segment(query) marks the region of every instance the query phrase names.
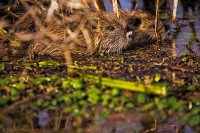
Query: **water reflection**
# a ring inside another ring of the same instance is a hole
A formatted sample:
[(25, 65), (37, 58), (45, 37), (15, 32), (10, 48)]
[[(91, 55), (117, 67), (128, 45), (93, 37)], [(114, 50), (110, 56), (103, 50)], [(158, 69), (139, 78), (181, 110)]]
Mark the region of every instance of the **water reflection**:
[(41, 112), (39, 112), (38, 117), (39, 121), (38, 119), (38, 125), (42, 128), (43, 128), (47, 126), (49, 122), (49, 118), (48, 109), (46, 109), (42, 110)]
[(200, 37), (200, 32), (197, 31), (200, 31), (199, 19), (196, 19), (192, 21), (188, 20), (181, 20), (180, 22), (182, 26), (180, 31), (172, 33), (173, 37), (172, 44), (173, 52), (173, 54), (175, 50), (176, 51), (176, 55), (174, 56), (180, 56), (184, 51), (198, 55), (200, 55), (200, 45), (199, 41)]

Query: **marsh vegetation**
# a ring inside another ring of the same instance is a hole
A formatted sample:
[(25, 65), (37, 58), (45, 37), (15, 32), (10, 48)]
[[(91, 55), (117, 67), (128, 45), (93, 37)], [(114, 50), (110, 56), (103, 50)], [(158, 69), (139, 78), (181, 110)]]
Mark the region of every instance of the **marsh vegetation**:
[[(54, 42), (62, 41), (66, 44), (69, 40), (57, 39), (55, 35), (50, 32), (46, 32), (48, 25), (46, 22), (48, 14), (53, 7), (50, 1), (9, 0), (0, 2), (1, 7), (0, 12), (1, 17), (0, 22), (0, 102), (0, 131), (12, 133), (23, 132), (67, 132), (106, 133), (111, 132), (115, 133), (148, 132), (199, 132), (200, 116), (200, 41), (200, 26), (199, 1), (179, 1), (177, 11), (177, 20), (181, 29), (177, 29), (175, 24), (171, 21), (169, 11), (164, 0), (160, 0), (159, 17), (167, 28), (168, 36), (165, 41), (148, 42), (140, 44), (136, 43), (117, 52), (112, 53), (94, 52), (96, 54), (77, 54), (72, 51), (70, 55), (63, 54), (62, 58), (53, 58), (46, 54), (36, 54), (30, 59), (27, 50), (34, 41), (50, 38)], [(86, 7), (92, 10), (111, 10), (112, 4), (108, 1), (104, 0), (105, 8), (102, 4), (95, 0), (90, 3), (81, 3), (70, 1), (62, 3), (55, 1), (58, 5), (57, 10), (52, 11), (60, 18), (59, 23), (65, 18), (70, 18), (74, 11), (73, 7), (81, 7), (81, 10)], [(114, 2), (113, 7), (118, 8), (122, 7), (130, 10), (141, 9), (150, 12), (155, 15), (155, 3), (145, 0), (136, 2), (132, 2), (122, 1), (118, 4)], [(91, 39), (83, 32), (84, 28), (82, 28), (79, 33), (83, 33), (85, 45), (81, 45), (86, 51), (92, 42), (86, 41)], [(138, 26), (138, 20), (133, 17), (135, 26)], [(78, 44), (80, 43), (75, 37), (72, 41)], [(71, 60), (73, 61), (70, 66), (65, 64)], [(28, 16), (32, 18), (31, 21), (25, 21)], [(172, 8), (172, 1), (169, 1), (168, 6)], [(89, 23), (94, 27), (96, 20)], [(23, 21), (28, 22), (22, 26)], [(49, 47), (47, 42), (44, 47)], [(89, 30), (97, 30), (93, 27)], [(138, 31), (134, 26), (134, 31)], [(75, 29), (72, 33), (77, 33)], [(82, 22), (87, 25), (86, 21)], [(76, 23), (73, 24), (77, 27)]]

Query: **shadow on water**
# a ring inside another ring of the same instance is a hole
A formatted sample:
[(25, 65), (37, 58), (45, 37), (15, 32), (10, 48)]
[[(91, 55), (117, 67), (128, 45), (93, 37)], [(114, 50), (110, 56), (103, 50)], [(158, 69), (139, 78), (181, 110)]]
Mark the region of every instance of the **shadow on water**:
[[(4, 130), (9, 133), (22, 132), (29, 132), (29, 131), (41, 133), (44, 132), (82, 132), (82, 130), (77, 129), (73, 129), (73, 127), (77, 127), (81, 124), (80, 128), (84, 128), (83, 132), (88, 133), (131, 133), (133, 132), (138, 133), (144, 131), (144, 129), (150, 129), (145, 132), (154, 132), (156, 127), (157, 132), (161, 133), (165, 132), (174, 133), (178, 131), (188, 133), (193, 133), (194, 131), (186, 124), (178, 128), (177, 127), (178, 119), (175, 115), (171, 117), (165, 116), (167, 120), (167, 125), (159, 127), (155, 126), (158, 120), (151, 116), (146, 113), (142, 113), (142, 111), (136, 112), (137, 111), (130, 112), (126, 114), (112, 114), (107, 118), (109, 119), (105, 119), (100, 115), (106, 112), (103, 112), (100, 107), (99, 111), (97, 106), (98, 113), (94, 115), (94, 120), (86, 115), (84, 120), (77, 118), (75, 119), (70, 117), (66, 114), (58, 111), (57, 107), (53, 107), (54, 113), (46, 109), (41, 110), (37, 108), (29, 109), (24, 115), (17, 111), (9, 116), (12, 117), (7, 117), (0, 114), (0, 119), (5, 124), (7, 129), (8, 130)], [(187, 2), (183, 0), (179, 1), (178, 12), (178, 19), (181, 26), (180, 30), (177, 30), (172, 22), (165, 22), (169, 28), (169, 37), (170, 41), (166, 44), (159, 46), (159, 49), (165, 50), (165, 53), (168, 53), (168, 57), (179, 57), (185, 53), (200, 56), (200, 8), (200, 4), (199, 0), (188, 1), (190, 3), (184, 3)], [(152, 13), (155, 12), (154, 1), (146, 0), (139, 0), (138, 3), (134, 0), (131, 1), (138, 7), (133, 6), (130, 0), (120, 0), (123, 8), (129, 10), (133, 9), (137, 9), (146, 10)], [(112, 6), (110, 4), (108, 0), (104, 0), (106, 4), (106, 8), (110, 11), (112, 10)], [(167, 8), (161, 7), (161, 15), (166, 13)], [(12, 116), (14, 116), (17, 115), (21, 120), (16, 119), (13, 122)], [(13, 128), (13, 124), (17, 124), (14, 126), (22, 125), (22, 128), (18, 129), (17, 128)], [(172, 0), (170, 0), (169, 3), (170, 8), (172, 8)], [(31, 124), (31, 129), (26, 126)], [(163, 2), (163, 6), (167, 3)], [(47, 129), (54, 129), (52, 131)], [(156, 48), (152, 50), (158, 50)], [(142, 49), (140, 53), (143, 53)], [(151, 52), (152, 54), (157, 52)], [(60, 131), (61, 128), (64, 131)], [(90, 111), (92, 112), (92, 108)], [(32, 107), (32, 105), (29, 106)]]

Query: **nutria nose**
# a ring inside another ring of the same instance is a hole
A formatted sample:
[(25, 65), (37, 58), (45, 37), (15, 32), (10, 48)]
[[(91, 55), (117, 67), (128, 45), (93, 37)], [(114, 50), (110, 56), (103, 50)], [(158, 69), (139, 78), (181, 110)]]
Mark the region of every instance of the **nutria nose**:
[(132, 39), (133, 35), (133, 32), (132, 31), (128, 31), (126, 35), (126, 36), (128, 40)]

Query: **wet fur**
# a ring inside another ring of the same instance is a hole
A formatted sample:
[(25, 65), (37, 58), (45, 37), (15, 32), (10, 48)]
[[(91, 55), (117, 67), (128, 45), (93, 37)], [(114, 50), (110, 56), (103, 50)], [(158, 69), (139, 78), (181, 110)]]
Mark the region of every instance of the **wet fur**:
[[(42, 39), (32, 40), (27, 53), (30, 59), (34, 59), (34, 57), (39, 56), (49, 56), (52, 58), (63, 58), (63, 46), (68, 46), (71, 52), (75, 54), (87, 54), (89, 55), (99, 53), (120, 53), (124, 49), (128, 47), (133, 47), (139, 45), (145, 45), (151, 43), (155, 43), (156, 39), (154, 28), (155, 22), (155, 17), (148, 13), (143, 11), (131, 11), (133, 12), (125, 11), (120, 11), (120, 17), (118, 18), (114, 13), (100, 12), (95, 13), (90, 11), (78, 11), (71, 14), (63, 18), (59, 16), (54, 16), (50, 22), (43, 21), (43, 22), (47, 31), (53, 35), (57, 36), (60, 39), (54, 40), (49, 37), (44, 36)], [(38, 29), (34, 29), (33, 22), (29, 20), (28, 22), (21, 26), (19, 30), (25, 33), (34, 32)], [(163, 24), (159, 19), (158, 28), (158, 32), (160, 36), (162, 41), (165, 40), (167, 35)], [(67, 27), (73, 32), (77, 31), (77, 36), (69, 36), (72, 34), (67, 32)], [(131, 38), (127, 38), (127, 33), (131, 31), (133, 33)], [(87, 34), (88, 40), (84, 34)]]
[[(30, 58), (32, 58), (36, 55), (48, 55), (52, 57), (63, 57), (63, 49), (62, 49), (64, 45), (68, 47), (72, 53), (84, 54), (105, 53), (121, 52), (122, 50), (127, 48), (131, 40), (127, 38), (126, 24), (124, 21), (120, 21), (115, 14), (111, 13), (100, 12), (96, 13), (83, 13), (80, 12), (70, 17), (77, 17), (77, 21), (67, 21), (63, 24), (62, 20), (56, 19), (56, 21), (52, 20), (51, 22), (46, 24), (49, 32), (60, 37), (60, 40), (55, 41), (50, 38), (46, 37), (41, 40), (37, 40), (32, 42), (29, 48), (28, 53)], [(72, 32), (80, 30), (75, 38), (70, 38), (70, 34), (65, 31), (66, 28), (69, 28)], [(84, 35), (84, 30), (88, 35), (89, 39), (87, 39)]]

